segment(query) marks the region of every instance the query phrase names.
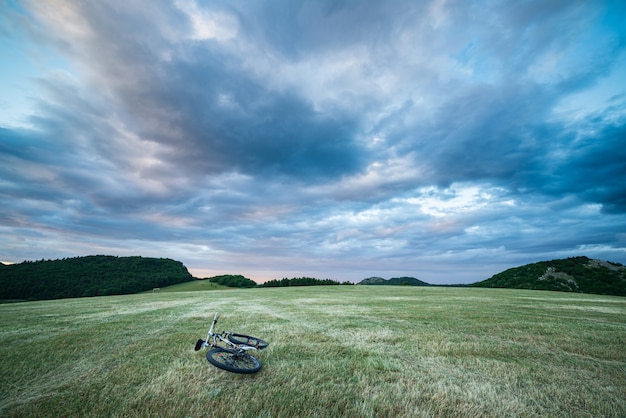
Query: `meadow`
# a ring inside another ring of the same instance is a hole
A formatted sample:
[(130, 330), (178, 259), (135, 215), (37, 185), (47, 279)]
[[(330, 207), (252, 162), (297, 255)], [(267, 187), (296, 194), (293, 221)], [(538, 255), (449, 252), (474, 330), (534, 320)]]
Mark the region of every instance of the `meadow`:
[[(626, 298), (556, 292), (496, 289), (387, 286), (320, 286), (312, 287), (163, 292), (132, 295), (17, 303), (0, 305), (0, 417), (52, 416), (291, 417), (479, 417), (625, 417), (626, 407)], [(236, 375), (214, 368), (193, 347), (196, 339), (205, 337), (215, 310), (222, 314), (217, 328), (265, 338), (271, 345), (258, 355), (264, 367), (255, 375)]]

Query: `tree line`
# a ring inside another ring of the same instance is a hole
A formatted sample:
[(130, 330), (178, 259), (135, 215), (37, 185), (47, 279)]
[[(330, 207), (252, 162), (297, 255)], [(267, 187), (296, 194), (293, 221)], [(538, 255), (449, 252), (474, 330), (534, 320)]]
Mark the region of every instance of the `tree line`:
[(287, 278), (271, 280), (261, 284), (258, 284), (252, 280), (241, 275), (221, 275), (208, 278), (200, 279), (201, 280), (205, 280), (225, 286), (229, 287), (238, 288), (269, 287), (305, 286), (330, 285), (353, 285), (353, 283), (347, 281), (342, 283), (329, 279), (319, 279), (307, 277), (293, 278)]
[(0, 266), (0, 300), (36, 300), (128, 294), (140, 292), (193, 280), (192, 276), (181, 262), (165, 258), (123, 257), (97, 255), (93, 256), (69, 258), (57, 260), (26, 261), (22, 263)]
[[(39, 300), (129, 294), (137, 293), (189, 281), (196, 280), (181, 262), (163, 258), (148, 258), (139, 256), (125, 257), (95, 255), (83, 257), (66, 258), (58, 260), (47, 260), (27, 261), (17, 264), (8, 265), (0, 264), (0, 300)], [(285, 278), (278, 280), (271, 280), (261, 284), (241, 275), (221, 275), (203, 279), (225, 286), (236, 288), (305, 286), (332, 285), (353, 285), (347, 281), (342, 283), (329, 279), (319, 279), (308, 277)]]
[(305, 286), (328, 285), (352, 285), (353, 283), (347, 281), (342, 283), (334, 280), (328, 279), (319, 279), (307, 277), (302, 277), (298, 278), (284, 278), (280, 280), (276, 279), (267, 281), (264, 283), (258, 285), (258, 287), (277, 287), (300, 286)]
[(252, 280), (241, 275), (220, 275), (209, 278), (203, 279), (215, 283), (228, 287), (241, 288), (252, 288), (257, 286), (257, 283)]

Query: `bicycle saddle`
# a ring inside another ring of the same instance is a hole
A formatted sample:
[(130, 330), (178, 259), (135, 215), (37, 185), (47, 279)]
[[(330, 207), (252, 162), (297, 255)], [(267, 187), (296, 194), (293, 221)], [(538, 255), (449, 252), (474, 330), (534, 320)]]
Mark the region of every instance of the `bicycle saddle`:
[(198, 339), (195, 345), (195, 351), (199, 351), (202, 347), (204, 343), (204, 340), (200, 339)]

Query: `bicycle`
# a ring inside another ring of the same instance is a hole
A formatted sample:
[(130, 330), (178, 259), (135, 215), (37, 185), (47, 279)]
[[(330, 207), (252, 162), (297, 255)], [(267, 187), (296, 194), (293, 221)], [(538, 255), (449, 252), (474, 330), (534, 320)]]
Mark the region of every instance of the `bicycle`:
[(237, 373), (250, 374), (258, 372), (261, 368), (261, 362), (247, 352), (253, 350), (261, 350), (267, 347), (269, 343), (261, 339), (241, 334), (224, 331), (221, 333), (214, 333), (213, 331), (218, 319), (219, 314), (216, 312), (211, 326), (207, 335), (206, 340), (198, 339), (195, 345), (195, 351), (199, 351), (202, 348), (210, 348), (206, 355), (207, 360), (213, 365), (219, 368), (230, 372)]

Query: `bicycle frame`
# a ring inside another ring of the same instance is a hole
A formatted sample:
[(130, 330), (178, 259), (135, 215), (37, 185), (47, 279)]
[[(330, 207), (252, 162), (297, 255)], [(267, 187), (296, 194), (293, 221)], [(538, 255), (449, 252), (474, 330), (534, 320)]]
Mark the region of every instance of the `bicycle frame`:
[(256, 351), (258, 348), (244, 344), (236, 344), (228, 340), (228, 335), (233, 334), (232, 332), (223, 331), (222, 333), (215, 333), (214, 328), (216, 324), (220, 314), (216, 312), (214, 316), (213, 321), (207, 335), (206, 339), (202, 345), (203, 348), (214, 347), (218, 347), (218, 340), (227, 346), (231, 349), (247, 351), (252, 350)]

